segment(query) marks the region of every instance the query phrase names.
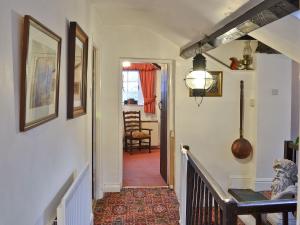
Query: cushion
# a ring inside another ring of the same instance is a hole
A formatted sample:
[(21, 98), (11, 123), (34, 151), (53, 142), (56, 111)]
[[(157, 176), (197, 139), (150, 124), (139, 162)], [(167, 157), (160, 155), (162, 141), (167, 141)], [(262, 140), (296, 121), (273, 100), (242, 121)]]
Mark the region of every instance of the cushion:
[(140, 131), (133, 131), (132, 133), (132, 137), (135, 138), (146, 138), (150, 137), (150, 135)]

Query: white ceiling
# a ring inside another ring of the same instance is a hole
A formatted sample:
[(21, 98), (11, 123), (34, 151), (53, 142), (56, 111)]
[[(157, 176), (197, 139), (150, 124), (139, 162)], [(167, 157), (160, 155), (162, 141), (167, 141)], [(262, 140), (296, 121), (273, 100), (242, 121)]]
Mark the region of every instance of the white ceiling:
[(256, 30), (250, 33), (249, 35), (264, 43), (273, 48), (292, 59), (300, 63), (300, 11), (296, 11), (296, 12), (283, 18)]
[[(161, 34), (163, 36), (181, 47), (192, 41), (209, 34), (217, 24), (248, 1), (249, 0), (91, 0), (104, 25), (131, 25), (142, 26)], [(250, 2), (257, 2), (257, 0), (250, 0)]]

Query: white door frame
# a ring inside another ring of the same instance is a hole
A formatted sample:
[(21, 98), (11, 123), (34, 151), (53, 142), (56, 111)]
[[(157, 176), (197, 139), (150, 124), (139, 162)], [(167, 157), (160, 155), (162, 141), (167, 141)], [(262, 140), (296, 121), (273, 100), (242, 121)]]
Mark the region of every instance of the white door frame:
[(95, 184), (96, 182), (95, 189), (95, 199), (99, 199), (103, 198), (103, 175), (102, 160), (103, 160), (101, 148), (101, 143), (102, 143), (101, 139), (102, 129), (100, 113), (102, 104), (101, 101), (101, 89), (102, 84), (101, 79), (102, 81), (101, 74), (101, 64), (102, 60), (101, 53), (101, 48), (93, 41), (92, 40), (91, 49), (91, 53), (94, 47), (96, 48), (96, 61), (95, 82), (95, 103), (96, 101), (95, 108), (95, 141), (95, 151), (96, 171), (95, 175), (96, 179)]
[(166, 64), (168, 68), (168, 100), (167, 107), (168, 115), (167, 128), (168, 132), (167, 137), (167, 150), (168, 160), (167, 164), (168, 172), (168, 185), (170, 182), (170, 150), (171, 152), (170, 145), (170, 132), (174, 133), (175, 123), (174, 118), (175, 118), (174, 114), (175, 110), (175, 102), (174, 93), (175, 85), (174, 81), (175, 81), (174, 75), (175, 67), (175, 61), (168, 59), (153, 59), (137, 58), (133, 58), (121, 57), (119, 64), (119, 73), (118, 96), (118, 110), (119, 138), (118, 149), (119, 147), (118, 161), (119, 161), (118, 165), (120, 187), (121, 189), (123, 186), (123, 132), (122, 125), (123, 121), (122, 106), (122, 69), (122, 61), (129, 61), (132, 63), (149, 63)]

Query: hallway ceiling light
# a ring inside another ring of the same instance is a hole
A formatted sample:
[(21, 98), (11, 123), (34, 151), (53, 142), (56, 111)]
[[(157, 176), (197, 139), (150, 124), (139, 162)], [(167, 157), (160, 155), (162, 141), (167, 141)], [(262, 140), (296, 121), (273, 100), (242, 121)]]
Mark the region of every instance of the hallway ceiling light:
[(192, 71), (188, 74), (184, 80), (185, 80), (186, 85), (190, 90), (190, 96), (193, 97), (199, 97), (197, 96), (203, 97), (205, 96), (205, 92), (209, 90), (213, 84), (214, 82), (212, 75), (206, 71), (206, 58), (201, 54), (197, 54), (193, 59), (193, 67)]
[(191, 89), (203, 89), (208, 90), (211, 86), (213, 82), (211, 74), (205, 71), (192, 71), (186, 76), (185, 81), (186, 79), (186, 85)]
[(123, 68), (127, 68), (131, 66), (131, 62), (127, 61), (123, 61), (122, 64)]

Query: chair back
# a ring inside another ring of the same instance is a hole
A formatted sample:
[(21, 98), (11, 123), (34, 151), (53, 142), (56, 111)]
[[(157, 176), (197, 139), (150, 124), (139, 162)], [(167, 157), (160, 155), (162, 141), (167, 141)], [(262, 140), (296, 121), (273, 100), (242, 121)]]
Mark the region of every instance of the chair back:
[(293, 161), (296, 165), (298, 162), (298, 150), (299, 148), (297, 144), (296, 144), (292, 141), (284, 141), (284, 159), (287, 159)]
[(124, 133), (127, 134), (131, 132), (133, 130), (137, 130), (141, 131), (141, 115), (140, 111), (123, 111), (124, 130)]

